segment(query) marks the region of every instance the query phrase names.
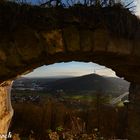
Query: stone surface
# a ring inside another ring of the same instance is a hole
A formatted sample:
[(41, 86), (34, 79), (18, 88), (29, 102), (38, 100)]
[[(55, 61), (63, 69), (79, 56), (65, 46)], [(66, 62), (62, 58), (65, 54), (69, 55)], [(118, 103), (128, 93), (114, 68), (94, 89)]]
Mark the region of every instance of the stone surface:
[(131, 140), (139, 140), (140, 138), (140, 86), (139, 84), (131, 83), (129, 93), (130, 91), (129, 100), (130, 102), (128, 106), (128, 139)]
[(94, 44), (94, 32), (93, 32), (89, 30), (80, 30), (79, 32), (80, 38), (80, 43), (81, 41), (80, 46), (80, 47), (82, 51), (89, 52), (93, 50)]
[[(10, 96), (11, 92), (12, 81), (7, 81), (3, 83), (0, 87), (0, 135), (4, 134), (5, 135), (6, 135), (8, 130), (11, 119), (13, 115), (13, 110), (11, 104), (11, 100)], [(4, 140), (5, 139), (0, 139), (0, 140)]]
[(110, 37), (108, 31), (104, 29), (97, 29), (99, 30), (95, 30), (94, 35), (94, 39), (93, 37), (94, 41), (94, 46), (93, 51), (96, 51), (94, 52), (99, 51), (100, 52), (101, 51), (105, 52), (107, 47), (109, 43)]
[(64, 51), (64, 47), (62, 35), (62, 31), (60, 30), (53, 30), (55, 31), (51, 31), (46, 33), (42, 33), (42, 35), (44, 38), (46, 42), (46, 52), (49, 54), (53, 54), (57, 53), (62, 52)]
[[(102, 8), (97, 9), (93, 7), (75, 7), (67, 9), (63, 8), (49, 8), (41, 9), (39, 6), (37, 11), (36, 9), (37, 7), (30, 6), (26, 9), (22, 9), (24, 7), (15, 4), (11, 5), (16, 8), (21, 8), (22, 13), (15, 13), (18, 12), (6, 4), (1, 7), (0, 11), (7, 14), (0, 15), (0, 22), (1, 20), (0, 29), (0, 83), (6, 80), (12, 79), (20, 75), (26, 71), (36, 68), (45, 64), (47, 65), (58, 62), (76, 61), (93, 62), (103, 65), (114, 70), (119, 77), (123, 77), (127, 80), (131, 82), (135, 82), (140, 83), (140, 74), (137, 70), (131, 68), (140, 68), (140, 50), (139, 52), (140, 44), (140, 21), (126, 9), (118, 8)], [(16, 19), (13, 15), (17, 15)], [(121, 14), (116, 14), (119, 12)]]
[(67, 51), (71, 52), (75, 52), (80, 50), (80, 41), (78, 28), (77, 28), (73, 26), (69, 26), (71, 27), (64, 28), (63, 31), (63, 38), (66, 46), (65, 46)]
[[(32, 60), (40, 55), (42, 51), (42, 48), (40, 47), (44, 47), (40, 45), (40, 40), (39, 35), (38, 37), (35, 31), (36, 30), (33, 30), (27, 27), (22, 27), (25, 29), (17, 29), (14, 35), (14, 41), (15, 39), (13, 46), (15, 46), (16, 53), (17, 52), (21, 57), (21, 59), (25, 61)], [(16, 58), (19, 59), (20, 59), (20, 58)], [(12, 54), (12, 51), (11, 52)]]

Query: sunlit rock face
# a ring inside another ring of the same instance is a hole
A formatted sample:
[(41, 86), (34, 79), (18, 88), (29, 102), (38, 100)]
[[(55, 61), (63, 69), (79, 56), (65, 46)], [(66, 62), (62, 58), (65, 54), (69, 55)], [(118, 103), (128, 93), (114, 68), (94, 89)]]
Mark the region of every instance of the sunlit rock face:
[[(8, 130), (11, 119), (13, 115), (13, 110), (11, 106), (10, 92), (11, 92), (12, 81), (7, 81), (1, 85), (0, 88), (0, 135), (6, 135)], [(3, 138), (2, 140), (4, 140)], [(1, 140), (1, 137), (0, 139)]]

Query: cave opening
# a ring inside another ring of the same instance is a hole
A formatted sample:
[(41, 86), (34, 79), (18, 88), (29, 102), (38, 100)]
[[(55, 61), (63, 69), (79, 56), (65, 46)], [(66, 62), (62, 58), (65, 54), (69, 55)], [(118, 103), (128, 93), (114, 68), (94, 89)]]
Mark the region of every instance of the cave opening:
[(51, 139), (52, 136), (63, 138), (72, 137), (76, 138), (85, 137), (82, 139), (95, 138), (105, 138), (107, 139), (116, 137), (117, 138), (127, 138), (127, 118), (128, 108), (127, 103), (128, 101), (129, 83), (122, 78), (117, 77), (114, 71), (104, 66), (99, 65), (91, 62), (86, 63), (75, 61), (64, 63), (56, 63), (51, 65), (39, 67), (29, 74), (23, 75), (15, 80), (12, 89), (12, 105), (14, 109), (14, 116), (11, 123), (10, 130), (14, 135), (14, 137), (27, 138), (32, 137), (38, 140), (38, 139), (43, 140)]

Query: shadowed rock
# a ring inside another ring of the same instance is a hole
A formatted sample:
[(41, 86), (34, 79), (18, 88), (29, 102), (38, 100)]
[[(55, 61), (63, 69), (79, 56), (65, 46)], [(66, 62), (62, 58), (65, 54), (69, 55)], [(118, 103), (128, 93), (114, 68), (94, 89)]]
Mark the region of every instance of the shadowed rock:
[(19, 75), (23, 74), (24, 72), (33, 70), (35, 68), (45, 64), (48, 65), (57, 62), (65, 62), (74, 60), (87, 62), (89, 61), (104, 65), (114, 70), (118, 76), (123, 77), (129, 81), (134, 81), (138, 83), (140, 82), (140, 53), (139, 49), (140, 43), (140, 22), (137, 17), (131, 14), (128, 10), (118, 6), (101, 8), (93, 7), (87, 7), (83, 6), (66, 8), (59, 7), (51, 8), (43, 8), (35, 6), (24, 5), (20, 5), (13, 3), (0, 4), (0, 60), (1, 64), (0, 69), (0, 82), (3, 82), (5, 80), (12, 79)]

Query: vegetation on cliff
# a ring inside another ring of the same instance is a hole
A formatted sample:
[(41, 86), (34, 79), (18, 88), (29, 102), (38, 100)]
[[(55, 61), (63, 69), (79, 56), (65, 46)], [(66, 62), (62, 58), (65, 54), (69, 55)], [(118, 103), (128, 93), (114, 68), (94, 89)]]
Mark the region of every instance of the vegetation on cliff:
[[(13, 31), (21, 26), (27, 26), (38, 31), (43, 30), (48, 30), (62, 28), (70, 24), (72, 24), (81, 28), (97, 29), (100, 25), (103, 28), (108, 28), (113, 34), (114, 35), (120, 36), (128, 38), (133, 38), (136, 30), (140, 24), (140, 22), (136, 16), (132, 14), (130, 10), (134, 9), (135, 5), (131, 2), (125, 5), (124, 5), (120, 3), (115, 3), (114, 0), (103, 0), (105, 1), (94, 0), (76, 1), (70, 0), (72, 1), (66, 0), (64, 3), (60, 0), (50, 0), (43, 3), (42, 1), (40, 5), (31, 5), (25, 1), (26, 2), (22, 1), (23, 2), (18, 1), (12, 2), (14, 1), (2, 2), (0, 4), (0, 21), (1, 19), (0, 27), (1, 31)], [(112, 26), (115, 25), (117, 26)]]

